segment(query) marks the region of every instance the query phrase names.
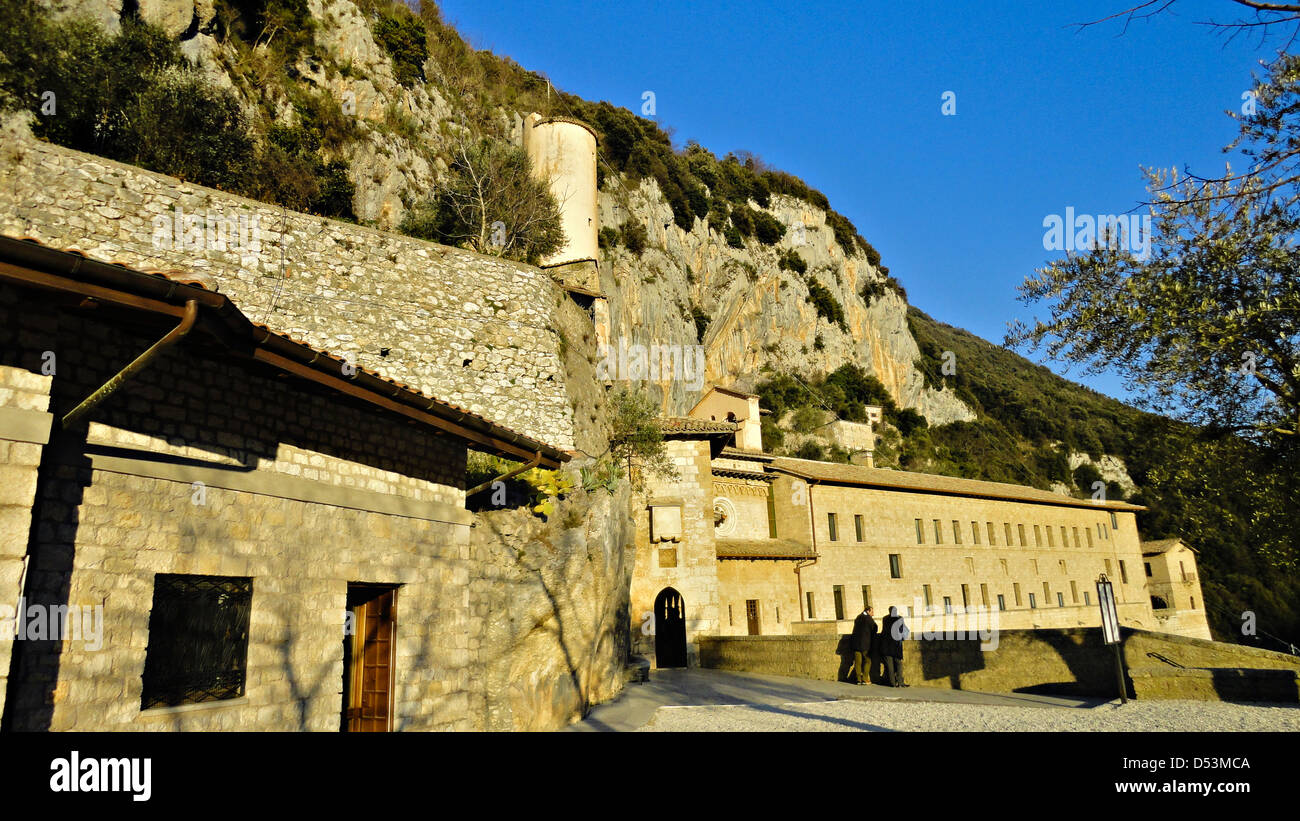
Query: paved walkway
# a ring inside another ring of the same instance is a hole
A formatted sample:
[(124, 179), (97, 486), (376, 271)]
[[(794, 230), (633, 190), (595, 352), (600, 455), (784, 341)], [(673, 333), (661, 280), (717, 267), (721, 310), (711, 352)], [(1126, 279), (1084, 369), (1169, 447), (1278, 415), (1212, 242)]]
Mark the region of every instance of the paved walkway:
[(816, 702), (846, 701), (888, 701), (933, 702), (994, 706), (1078, 708), (1106, 703), (1104, 699), (1067, 698), (1026, 694), (992, 694), (942, 688), (917, 687), (895, 688), (878, 685), (864, 685), (757, 674), (693, 668), (683, 669), (651, 670), (649, 683), (629, 683), (616, 701), (595, 707), (584, 720), (566, 728), (573, 731), (632, 731), (646, 725), (660, 707), (715, 706), (759, 706), (779, 708)]

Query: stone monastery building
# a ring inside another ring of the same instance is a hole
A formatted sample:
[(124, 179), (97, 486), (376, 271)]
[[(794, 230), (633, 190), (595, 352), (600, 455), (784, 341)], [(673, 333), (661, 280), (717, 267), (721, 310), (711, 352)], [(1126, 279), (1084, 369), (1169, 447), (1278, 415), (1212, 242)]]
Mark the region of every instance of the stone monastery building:
[(666, 445), (680, 477), (671, 481), (648, 479), (645, 507), (639, 513), (631, 600), (644, 628), (632, 636), (640, 651), (666, 667), (696, 660), (695, 636), (759, 635), (851, 630), (851, 620), (870, 603), (878, 619), (894, 605), (906, 616), (983, 614), (1000, 629), (1095, 627), (1101, 623), (1095, 584), (1102, 573), (1114, 583), (1121, 622), (1127, 626), (1210, 639), (1192, 551), (1176, 541), (1142, 544), (1134, 514), (1144, 508), (1121, 501), (1093, 502), (1030, 487), (876, 468), (866, 465), (842, 464), (774, 456), (762, 451), (758, 396), (714, 387), (686, 417), (664, 420)]

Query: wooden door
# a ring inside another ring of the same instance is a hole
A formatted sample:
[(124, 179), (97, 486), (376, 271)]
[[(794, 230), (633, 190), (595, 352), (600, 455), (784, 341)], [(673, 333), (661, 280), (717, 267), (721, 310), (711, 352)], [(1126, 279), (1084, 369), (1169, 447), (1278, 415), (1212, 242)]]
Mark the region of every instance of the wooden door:
[(344, 637), (344, 676), (343, 725), (347, 732), (384, 732), (390, 729), (392, 707), (393, 665), (396, 613), (396, 588), (361, 585), (349, 585), (348, 607), (352, 615), (352, 634)]
[(758, 600), (746, 600), (746, 611), (749, 635), (761, 635), (759, 605)]

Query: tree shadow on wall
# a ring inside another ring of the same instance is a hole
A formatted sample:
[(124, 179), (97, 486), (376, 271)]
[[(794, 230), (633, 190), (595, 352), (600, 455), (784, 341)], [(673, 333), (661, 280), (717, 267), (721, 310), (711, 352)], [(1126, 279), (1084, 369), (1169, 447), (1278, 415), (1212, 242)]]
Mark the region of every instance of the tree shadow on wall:
[[(593, 691), (603, 676), (617, 676), (630, 649), (626, 626), (629, 605), (622, 581), (624, 573), (622, 544), (614, 544), (606, 555), (602, 533), (589, 533), (591, 512), (601, 508), (600, 491), (571, 493), (545, 525), (518, 510), (478, 516), (479, 531), (492, 536), (486, 546), (494, 557), (483, 557), (476, 568), (486, 589), (505, 589), (505, 596), (494, 591), (489, 602), (477, 602), (490, 613), (510, 613), (506, 634), (491, 637), (492, 626), (485, 617), (480, 649), (484, 680), (483, 727), (495, 730), (520, 728), (521, 720), (535, 719), (542, 714), (585, 717), (592, 707)], [(548, 637), (560, 666), (559, 679), (526, 691), (528, 684), (509, 680), (514, 652), (536, 652), (528, 643), (538, 634)], [(593, 589), (591, 600), (600, 602), (586, 619), (577, 607), (575, 591)], [(605, 505), (613, 526), (619, 526), (620, 495), (613, 495)], [(575, 527), (563, 526), (574, 503), (585, 505), (586, 513)], [(515, 687), (531, 716), (517, 715), (508, 694)], [(521, 530), (529, 534), (521, 546), (515, 547)]]

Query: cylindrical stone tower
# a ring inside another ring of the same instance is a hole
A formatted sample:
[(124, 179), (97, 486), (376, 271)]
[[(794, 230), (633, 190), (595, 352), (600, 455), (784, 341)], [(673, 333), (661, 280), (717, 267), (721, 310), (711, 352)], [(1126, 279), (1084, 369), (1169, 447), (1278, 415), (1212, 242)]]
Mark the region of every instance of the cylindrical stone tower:
[(548, 181), (560, 210), (566, 241), (564, 246), (541, 262), (543, 268), (583, 262), (598, 263), (598, 238), (597, 173), (596, 134), (589, 126), (575, 119), (559, 117), (544, 118), (533, 112), (525, 120), (523, 126), (523, 144), (531, 162), (533, 173)]

